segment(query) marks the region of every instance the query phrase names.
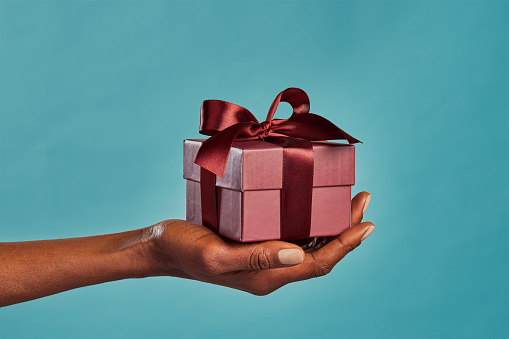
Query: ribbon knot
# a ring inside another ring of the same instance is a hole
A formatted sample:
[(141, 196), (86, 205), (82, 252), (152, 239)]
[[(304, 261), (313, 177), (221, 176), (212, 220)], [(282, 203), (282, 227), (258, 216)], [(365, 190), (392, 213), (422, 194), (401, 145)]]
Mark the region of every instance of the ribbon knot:
[(264, 139), (268, 137), (270, 130), (272, 126), (272, 122), (270, 121), (264, 121), (260, 124), (262, 128), (263, 129), (259, 136), (259, 138), (263, 140)]
[[(309, 237), (310, 232), (314, 161), (312, 145), (310, 141), (331, 140), (347, 140), (350, 144), (360, 142), (323, 117), (309, 112), (310, 105), (308, 96), (303, 90), (296, 88), (288, 88), (277, 95), (270, 107), (266, 120), (260, 123), (248, 109), (235, 104), (218, 100), (207, 100), (202, 102), (200, 133), (211, 137), (202, 143), (194, 162), (202, 167), (200, 185), (201, 189), (202, 219), (204, 225), (217, 230), (217, 204), (215, 190), (216, 175), (224, 178), (226, 164), (233, 141), (252, 140), (260, 139), (283, 147), (283, 158), (280, 225), (281, 231), (281, 239), (295, 239)], [(290, 103), (294, 113), (287, 119), (272, 119), (281, 101)]]

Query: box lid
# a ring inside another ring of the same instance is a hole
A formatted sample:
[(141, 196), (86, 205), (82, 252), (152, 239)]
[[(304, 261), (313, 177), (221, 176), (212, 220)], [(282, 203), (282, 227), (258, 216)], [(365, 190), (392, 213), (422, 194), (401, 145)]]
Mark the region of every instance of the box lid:
[[(230, 151), (226, 166), (224, 178), (217, 177), (216, 185), (222, 187), (240, 191), (253, 190), (282, 189), (282, 169), (283, 147), (260, 140), (251, 140), (249, 141), (235, 141)], [(354, 145), (345, 144), (326, 141), (311, 142), (314, 154), (314, 166), (313, 187), (331, 186), (353, 185), (355, 181), (355, 149)], [(200, 167), (193, 162), (204, 139), (186, 139), (184, 143), (184, 179), (200, 181)]]

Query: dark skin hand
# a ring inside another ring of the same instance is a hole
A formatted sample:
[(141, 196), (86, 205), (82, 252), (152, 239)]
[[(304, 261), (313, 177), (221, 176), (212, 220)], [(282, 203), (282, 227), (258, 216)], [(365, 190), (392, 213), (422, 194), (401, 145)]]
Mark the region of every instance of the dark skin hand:
[(238, 289), (257, 295), (266, 295), (289, 283), (326, 275), (347, 254), (358, 246), (375, 229), (371, 222), (361, 222), (371, 197), (368, 192), (361, 192), (352, 199), (352, 227), (338, 236), (326, 238), (326, 243), (319, 248), (302, 248), (292, 243), (281, 241), (270, 241), (254, 243), (238, 243), (224, 239), (204, 226), (181, 220), (166, 220), (150, 227), (121, 233), (79, 238), (7, 243), (0, 243), (0, 307), (35, 299), (80, 287), (129, 278), (140, 278), (154, 276), (171, 276), (192, 279)]

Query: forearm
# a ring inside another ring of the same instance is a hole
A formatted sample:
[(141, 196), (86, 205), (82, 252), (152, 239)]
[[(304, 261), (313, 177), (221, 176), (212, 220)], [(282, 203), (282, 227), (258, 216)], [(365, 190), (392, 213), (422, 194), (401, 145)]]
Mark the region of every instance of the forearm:
[(139, 278), (157, 274), (156, 262), (152, 261), (150, 249), (150, 232), (144, 229), (121, 233), (79, 238), (9, 243), (0, 243), (0, 307), (46, 296), (75, 288), (128, 278)]

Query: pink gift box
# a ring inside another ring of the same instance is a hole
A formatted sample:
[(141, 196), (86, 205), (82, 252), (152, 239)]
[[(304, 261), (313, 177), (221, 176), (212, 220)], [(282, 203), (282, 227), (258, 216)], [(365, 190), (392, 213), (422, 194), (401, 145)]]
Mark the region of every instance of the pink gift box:
[[(235, 141), (228, 157), (224, 178), (216, 177), (216, 189), (218, 209), (218, 233), (223, 237), (242, 242), (250, 242), (280, 239), (280, 205), (282, 182), (283, 147), (259, 140), (251, 141)], [(352, 145), (323, 141), (311, 142), (314, 154), (314, 166), (310, 237), (335, 236), (350, 228), (351, 185), (355, 182), (355, 149)], [(200, 186), (200, 167), (193, 162), (204, 139), (190, 139), (184, 141), (184, 179), (186, 179), (186, 220), (202, 225)]]

